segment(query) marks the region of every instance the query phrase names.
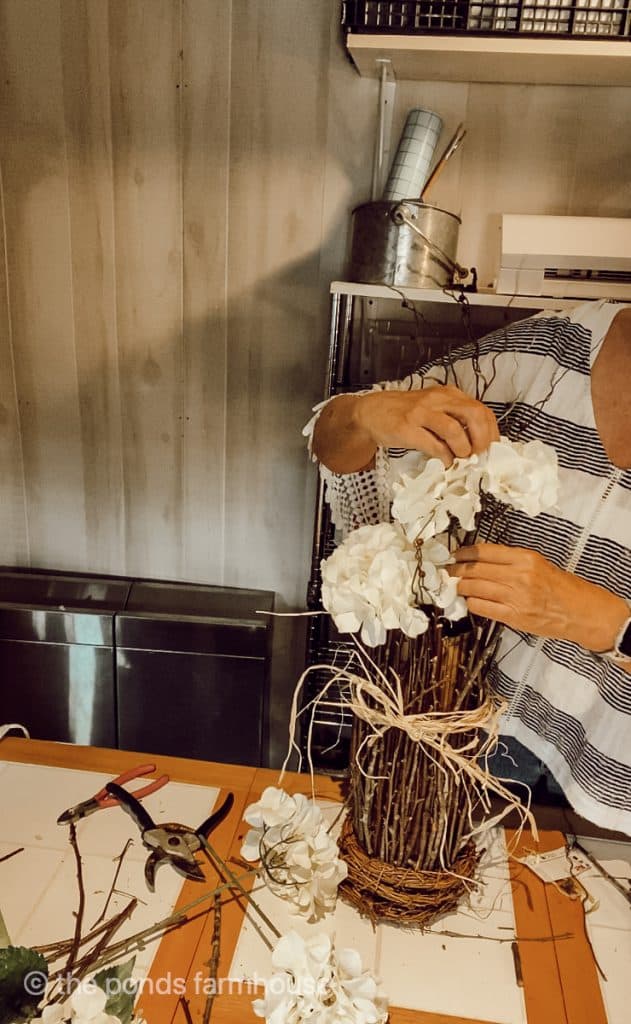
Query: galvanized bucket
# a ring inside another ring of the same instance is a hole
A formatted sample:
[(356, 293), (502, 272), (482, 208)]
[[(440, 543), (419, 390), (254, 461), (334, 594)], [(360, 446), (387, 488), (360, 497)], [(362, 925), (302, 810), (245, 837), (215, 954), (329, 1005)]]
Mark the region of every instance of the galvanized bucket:
[(456, 215), (418, 201), (406, 199), (400, 202), (375, 201), (363, 204), (354, 209), (349, 277), (356, 282), (419, 288), (443, 288), (452, 285), (454, 278), (464, 278), (468, 272), (458, 265), (455, 260), (460, 220)]

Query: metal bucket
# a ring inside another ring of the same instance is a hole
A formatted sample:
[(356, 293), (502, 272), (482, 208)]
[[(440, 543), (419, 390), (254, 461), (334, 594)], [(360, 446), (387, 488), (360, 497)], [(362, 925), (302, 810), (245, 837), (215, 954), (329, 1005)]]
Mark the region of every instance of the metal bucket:
[(464, 278), (467, 273), (455, 261), (460, 219), (456, 215), (418, 201), (406, 199), (400, 202), (375, 201), (363, 204), (354, 209), (353, 214), (350, 279), (357, 282), (420, 288), (441, 288), (452, 285), (455, 277)]

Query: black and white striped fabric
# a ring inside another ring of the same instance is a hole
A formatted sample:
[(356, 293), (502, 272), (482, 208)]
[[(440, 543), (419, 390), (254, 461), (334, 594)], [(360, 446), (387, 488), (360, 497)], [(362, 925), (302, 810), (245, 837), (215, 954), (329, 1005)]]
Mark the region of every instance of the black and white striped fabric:
[[(536, 550), (555, 564), (631, 600), (631, 470), (619, 469), (609, 461), (597, 430), (591, 398), (590, 371), (604, 337), (621, 304), (604, 301), (584, 304), (567, 313), (539, 314), (490, 335), (479, 343), (478, 372), (474, 373), (473, 346), (459, 350), (451, 367), (435, 365), (401, 381), (380, 385), (389, 389), (412, 389), (450, 382), (470, 394), (480, 394), (480, 381), (486, 382), (483, 400), (494, 409), (502, 433), (515, 440), (538, 438), (556, 448), (560, 469), (560, 495), (556, 512), (531, 519), (512, 509), (508, 515), (502, 542)], [(518, 739), (548, 766), (576, 810), (598, 825), (631, 834), (631, 675), (604, 658), (568, 642), (539, 638), (504, 627), (497, 658), (492, 670), (492, 684), (509, 702), (501, 731)], [(413, 453), (396, 450), (379, 456), (401, 470)], [(382, 468), (375, 476), (380, 487), (387, 477)]]

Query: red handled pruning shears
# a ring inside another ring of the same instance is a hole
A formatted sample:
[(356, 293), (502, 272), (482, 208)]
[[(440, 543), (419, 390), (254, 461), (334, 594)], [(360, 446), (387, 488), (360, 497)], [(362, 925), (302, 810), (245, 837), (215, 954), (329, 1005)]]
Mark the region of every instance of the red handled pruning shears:
[[(57, 824), (67, 824), (74, 823), (100, 809), (118, 806), (120, 802), (118, 798), (107, 791), (105, 786), (91, 798), (72, 807), (63, 812), (57, 819)], [(118, 787), (137, 778), (155, 773), (156, 768), (154, 764), (145, 764), (129, 770), (116, 777), (113, 781)], [(137, 800), (159, 790), (169, 782), (169, 775), (163, 775), (145, 786), (136, 790), (133, 795)]]

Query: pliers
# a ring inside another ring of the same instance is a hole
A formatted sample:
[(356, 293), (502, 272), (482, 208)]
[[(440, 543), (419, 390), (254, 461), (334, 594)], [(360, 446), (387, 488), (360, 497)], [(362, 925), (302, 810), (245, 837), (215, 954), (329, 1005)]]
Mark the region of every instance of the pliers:
[[(57, 824), (71, 824), (103, 808), (118, 806), (119, 800), (107, 792), (107, 788), (103, 787), (100, 791), (91, 798), (80, 803), (64, 811), (57, 819)], [(154, 764), (145, 764), (129, 770), (117, 776), (112, 782), (120, 788), (125, 783), (139, 777), (151, 774), (156, 770)], [(169, 782), (169, 775), (164, 775), (135, 791), (134, 798), (137, 800), (158, 790)]]
[(229, 813), (234, 802), (234, 795), (230, 792), (219, 808), (215, 811), (197, 828), (193, 829), (178, 823), (168, 823), (157, 825), (146, 810), (134, 796), (114, 782), (106, 784), (106, 790), (128, 812), (140, 829), (143, 843), (151, 852), (145, 864), (145, 879), (150, 892), (155, 891), (155, 873), (160, 864), (168, 862), (178, 871), (189, 879), (204, 882), (205, 877), (200, 866), (193, 855), (202, 848), (207, 837)]

